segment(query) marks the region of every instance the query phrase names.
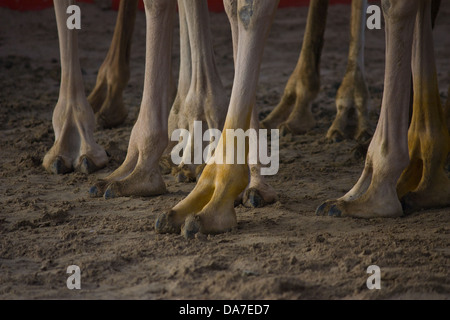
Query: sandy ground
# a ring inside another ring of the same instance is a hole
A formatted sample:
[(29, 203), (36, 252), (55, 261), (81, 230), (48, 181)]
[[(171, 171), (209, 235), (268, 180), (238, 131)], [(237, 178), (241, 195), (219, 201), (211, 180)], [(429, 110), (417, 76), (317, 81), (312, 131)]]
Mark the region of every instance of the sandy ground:
[[(334, 98), (345, 70), (348, 45), (349, 6), (339, 5), (330, 8), (321, 68), (321, 91), (312, 108), (319, 124), (307, 135), (282, 137), (279, 173), (266, 179), (279, 193), (278, 203), (257, 209), (237, 207), (238, 227), (229, 233), (187, 241), (179, 235), (158, 235), (154, 230), (155, 217), (188, 195), (194, 184), (177, 183), (171, 175), (164, 175), (169, 191), (166, 195), (149, 198), (90, 199), (86, 191), (98, 178), (103, 177), (120, 165), (126, 154), (129, 135), (140, 105), (144, 75), (145, 23), (143, 11), (138, 14), (131, 60), (131, 79), (123, 97), (130, 110), (126, 124), (111, 130), (96, 130), (96, 139), (112, 155), (108, 167), (89, 176), (78, 173), (57, 176), (46, 173), (41, 166), (42, 158), (55, 140), (50, 118), (58, 96), (60, 69), (56, 25), (53, 10), (21, 13), (0, 9), (0, 155), (0, 299), (342, 299), (450, 299), (449, 266), (450, 209), (421, 211), (401, 218), (364, 220), (348, 218), (315, 217), (315, 210), (324, 200), (341, 196), (353, 186), (362, 171), (363, 161), (354, 157), (352, 150), (358, 144), (350, 139), (330, 145), (323, 138), (335, 115)], [(277, 104), (298, 57), (308, 8), (290, 8), (278, 10), (266, 47), (257, 97), (262, 116)], [(98, 68), (103, 60), (111, 39), (116, 13), (90, 5), (82, 5), (82, 29), (80, 33), (81, 61), (87, 92), (93, 88)], [(384, 60), (384, 30), (367, 31), (366, 56), (367, 79), (371, 95), (371, 125), (376, 125), (383, 88)], [(218, 67), (227, 90), (231, 90), (233, 71), (231, 37), (226, 14), (213, 14), (211, 21)], [(441, 97), (445, 101), (449, 84), (450, 2), (445, 0), (434, 32)], [(367, 269), (371, 264), (381, 267), (381, 290), (369, 290), (366, 285)], [(81, 290), (68, 290), (66, 268), (74, 264), (81, 268)], [(179, 58), (177, 26), (173, 59), (176, 75)]]

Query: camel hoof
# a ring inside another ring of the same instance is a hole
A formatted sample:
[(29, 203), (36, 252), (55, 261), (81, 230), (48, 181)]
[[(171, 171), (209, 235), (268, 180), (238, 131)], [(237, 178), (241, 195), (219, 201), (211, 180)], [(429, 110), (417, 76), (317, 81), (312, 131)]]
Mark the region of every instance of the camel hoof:
[(325, 214), (326, 208), (328, 207), (328, 203), (326, 202), (322, 203), (316, 210), (316, 213), (315, 211), (316, 216), (324, 216)]
[(280, 136), (284, 137), (288, 135), (288, 134), (292, 134), (292, 132), (290, 128), (285, 124), (281, 124), (279, 128)]
[(73, 171), (72, 168), (66, 166), (64, 160), (62, 159), (63, 158), (59, 156), (57, 157), (56, 157), (50, 167), (50, 172), (54, 174), (65, 174)]
[(102, 196), (98, 194), (99, 190), (98, 190), (97, 186), (92, 186), (89, 190), (89, 195), (92, 199), (93, 198), (101, 197)]
[(329, 209), (328, 214), (329, 216), (333, 216), (340, 217), (342, 214), (341, 210), (335, 205), (334, 205)]
[(195, 234), (199, 233), (200, 227), (200, 225), (197, 219), (193, 216), (189, 216), (186, 220), (181, 230), (181, 233), (187, 240), (195, 238)]
[(77, 172), (78, 171), (85, 174), (90, 174), (100, 169), (94, 164), (92, 160), (91, 160), (85, 155), (84, 154), (81, 158), (80, 163), (77, 168)]
[(256, 189), (250, 189), (246, 191), (246, 195), (244, 198), (248, 200), (246, 200), (244, 205), (247, 207), (259, 208), (265, 206), (265, 202), (259, 191)]
[(333, 143), (338, 143), (343, 141), (344, 140), (344, 136), (339, 132), (336, 131), (332, 133), (330, 138), (328, 139)]
[(158, 216), (155, 222), (155, 230), (156, 232), (161, 234), (166, 233), (179, 233), (180, 229), (175, 227), (171, 221), (170, 216), (172, 215), (172, 211), (167, 212), (169, 213), (164, 212), (158, 215)]
[(112, 187), (112, 185), (110, 185), (107, 189), (104, 194), (104, 199), (106, 200), (116, 198), (117, 196)]

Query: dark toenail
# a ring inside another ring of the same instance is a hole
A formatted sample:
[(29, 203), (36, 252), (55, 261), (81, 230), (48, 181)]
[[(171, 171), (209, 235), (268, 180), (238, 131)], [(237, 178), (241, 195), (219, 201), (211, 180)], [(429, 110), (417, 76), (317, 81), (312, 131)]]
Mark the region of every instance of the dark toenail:
[(62, 164), (60, 159), (58, 157), (52, 164), (52, 172), (55, 174), (59, 174), (61, 170)]
[(96, 166), (88, 156), (85, 155), (81, 157), (80, 164), (79, 164), (76, 169), (78, 171), (85, 174), (89, 174), (94, 172), (101, 168)]
[(161, 213), (157, 218), (155, 222), (155, 230), (158, 231), (163, 231), (164, 226), (167, 225), (167, 214), (165, 213)]
[(87, 174), (91, 173), (92, 168), (91, 164), (89, 160), (86, 156), (84, 156), (81, 161), (79, 169), (80, 172)]
[(180, 232), (180, 228), (174, 225), (170, 220), (171, 216), (171, 215), (175, 213), (172, 211), (168, 211), (170, 212), (166, 212), (160, 213), (156, 219), (155, 224), (155, 231), (162, 234), (165, 233), (178, 233)]
[(251, 190), (249, 193), (249, 200), (251, 205), (255, 208), (263, 207), (264, 205), (264, 201), (260, 194), (257, 190)]
[(333, 205), (330, 209), (328, 213), (329, 216), (335, 216), (339, 217), (341, 216), (341, 212), (339, 208), (335, 205)]
[(324, 203), (322, 204), (317, 208), (315, 213), (317, 216), (321, 216), (324, 215), (326, 206), (327, 206), (327, 203)]
[(65, 164), (61, 157), (57, 157), (53, 162), (51, 168), (51, 172), (54, 174), (64, 174), (70, 172), (71, 170), (65, 166)]
[(198, 221), (193, 217), (191, 218), (187, 218), (184, 226), (182, 229), (182, 233), (186, 239), (191, 239), (195, 238), (195, 235), (199, 232), (200, 228)]
[(113, 189), (112, 191), (110, 187), (105, 191), (104, 196), (105, 199), (110, 199), (115, 198), (115, 193), (114, 195)]
[(92, 186), (89, 190), (89, 195), (92, 197), (96, 197), (98, 192), (98, 188), (96, 186)]

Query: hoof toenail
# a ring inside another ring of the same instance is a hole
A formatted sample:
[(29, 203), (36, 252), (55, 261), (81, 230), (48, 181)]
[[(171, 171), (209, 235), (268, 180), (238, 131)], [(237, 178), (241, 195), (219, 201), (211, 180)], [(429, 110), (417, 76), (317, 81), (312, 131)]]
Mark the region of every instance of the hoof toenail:
[(336, 205), (333, 205), (330, 209), (328, 213), (329, 216), (334, 216), (339, 217), (341, 216), (341, 212), (340, 209), (338, 209)]
[(191, 216), (187, 218), (183, 227), (182, 228), (181, 232), (183, 236), (187, 239), (191, 239), (195, 238), (195, 235), (199, 232), (200, 228), (200, 227), (199, 223), (195, 217)]
[(92, 169), (92, 165), (89, 159), (85, 156), (83, 156), (80, 162), (80, 164), (78, 170), (79, 172), (87, 174), (91, 173), (93, 171)]
[(162, 233), (164, 233), (164, 229), (165, 227), (168, 223), (168, 218), (166, 213), (160, 213), (155, 222), (155, 231)]
[(263, 207), (265, 204), (264, 200), (261, 196), (258, 190), (250, 190), (248, 194), (248, 201), (252, 207), (256, 208)]
[(325, 209), (327, 205), (327, 203), (324, 203), (320, 205), (316, 210), (315, 214), (318, 216), (323, 216), (325, 212)]
[(54, 161), (51, 166), (51, 172), (54, 174), (63, 174), (67, 173), (71, 171), (71, 169), (66, 166), (62, 158), (61, 157), (57, 157)]
[(95, 165), (94, 163), (88, 156), (84, 155), (83, 155), (80, 160), (79, 164), (76, 169), (78, 171), (85, 174), (90, 174), (100, 169), (100, 168)]
[(160, 214), (159, 214), (155, 222), (155, 231), (158, 233), (179, 233), (180, 229), (175, 227), (170, 221), (169, 217), (170, 213), (171, 212), (167, 213), (165, 212)]
[(89, 190), (89, 193), (90, 197), (97, 197), (98, 189), (96, 186), (92, 186)]
[(115, 198), (115, 194), (113, 190), (110, 189), (112, 188), (108, 188), (105, 192), (104, 194), (104, 198), (106, 199), (110, 199)]

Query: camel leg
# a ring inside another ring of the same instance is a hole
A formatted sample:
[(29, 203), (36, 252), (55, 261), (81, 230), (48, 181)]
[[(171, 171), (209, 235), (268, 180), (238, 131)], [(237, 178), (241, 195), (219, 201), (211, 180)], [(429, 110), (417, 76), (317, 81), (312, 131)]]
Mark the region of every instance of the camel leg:
[[(249, 163), (250, 177), (250, 181), (242, 196), (242, 204), (246, 207), (261, 207), (275, 202), (279, 199), (277, 193), (273, 187), (267, 183), (265, 178), (261, 173), (261, 165), (259, 155), (259, 141), (255, 141), (257, 148), (251, 149), (257, 153), (253, 156), (249, 154), (249, 157), (255, 159), (257, 163)], [(259, 132), (259, 123), (256, 109), (258, 108), (255, 106), (251, 117), (250, 128), (258, 133), (257, 139), (260, 139)]]
[(128, 83), (130, 75), (130, 52), (138, 2), (138, 0), (130, 0), (126, 1), (120, 1), (120, 5), (117, 19), (112, 41), (108, 52), (104, 61), (99, 69), (96, 84), (88, 99), (94, 111), (96, 119), (98, 125), (104, 128), (109, 128), (114, 127), (123, 123), (127, 117), (128, 111), (123, 102), (123, 92)]
[(365, 79), (364, 70), (364, 36), (366, 17), (367, 0), (352, 0), (351, 25), (350, 40), (347, 69), (340, 87), (337, 92), (336, 101), (337, 113), (334, 121), (327, 133), (327, 138), (335, 142), (341, 141), (350, 135), (348, 124), (352, 110), (356, 111), (358, 119), (358, 129), (354, 133), (354, 137), (361, 142), (368, 140), (371, 136), (368, 120), (367, 109), (367, 102), (369, 94)]
[(289, 133), (296, 134), (300, 134), (306, 132), (315, 126), (315, 120), (311, 110), (312, 102), (316, 97), (320, 88), (320, 61), (323, 44), (328, 5), (329, 0), (312, 0), (310, 4), (305, 32), (300, 56), (296, 67), (289, 79), (280, 102), (274, 109), (261, 123), (262, 127), (270, 129), (279, 127), (282, 135)]
[(178, 80), (178, 84), (175, 88), (175, 93), (170, 105), (171, 105), (168, 121), (168, 132), (169, 142), (160, 160), (160, 166), (166, 175), (172, 173), (175, 175), (180, 171), (171, 159), (171, 153), (173, 149), (178, 143), (180, 141), (172, 141), (171, 138), (173, 132), (177, 129), (186, 129), (190, 128), (187, 120), (180, 116), (180, 111), (186, 99), (190, 86), (192, 75), (192, 65), (191, 50), (184, 2), (179, 0), (178, 10), (180, 29), (180, 62)]
[[(254, 156), (258, 163), (249, 163), (250, 177), (250, 182), (246, 188), (238, 197), (235, 201), (235, 205), (242, 204), (247, 207), (261, 207), (276, 202), (278, 198), (276, 191), (266, 182), (264, 177), (261, 173), (261, 166), (258, 155), (258, 148), (253, 150), (257, 152)], [(237, 58), (238, 30), (237, 2), (233, 1), (225, 1), (225, 10), (230, 21), (234, 21), (230, 23), (232, 31), (233, 47), (233, 57), (235, 62)], [(254, 106), (250, 123), (250, 127), (252, 130), (259, 131), (259, 124), (257, 106)], [(253, 142), (258, 145), (258, 141)]]
[(106, 153), (103, 148), (96, 143), (93, 135), (95, 124), (94, 113), (86, 98), (79, 59), (77, 29), (69, 30), (66, 25), (67, 16), (66, 11), (69, 5), (73, 5), (74, 1), (66, 0), (62, 1), (55, 1), (55, 9), (58, 31), (61, 61), (61, 83), (58, 101), (53, 112), (52, 122), (55, 133), (55, 143), (45, 156), (43, 160), (43, 166), (48, 171), (57, 174), (67, 173), (76, 170), (86, 173), (90, 173), (105, 166), (108, 160)]
[[(252, 112), (256, 96), (256, 90), (262, 56), (267, 36), (279, 1), (265, 0), (252, 1), (248, 0), (239, 0), (237, 5), (238, 39), (235, 75), (231, 97), (223, 132), (219, 141), (219, 145), (210, 161), (204, 169), (195, 187), (191, 193), (171, 210), (158, 216), (155, 227), (158, 232), (182, 232), (185, 237), (190, 238), (198, 232), (207, 234), (224, 232), (236, 226), (237, 220), (233, 202), (248, 184), (248, 164), (232, 164), (226, 162), (227, 129), (241, 129), (245, 131), (249, 129)], [(235, 154), (237, 150), (232, 140), (228, 143), (233, 143)], [(232, 19), (229, 23), (234, 23)]]
[(178, 81), (176, 95), (170, 110), (168, 122), (168, 131), (169, 143), (163, 155), (164, 166), (168, 173), (173, 169), (174, 165), (171, 160), (171, 156), (170, 154), (174, 147), (177, 145), (178, 141), (171, 141), (171, 134), (177, 129), (188, 129), (188, 122), (182, 117), (180, 117), (180, 111), (188, 93), (190, 86), (192, 75), (192, 66), (191, 49), (189, 41), (189, 36), (184, 1), (179, 0), (178, 9), (180, 29), (180, 63)]
[[(188, 129), (190, 133), (190, 140), (182, 162), (173, 172), (176, 176), (178, 181), (195, 181), (198, 173), (197, 167), (202, 164), (202, 159), (195, 161), (194, 156), (194, 121), (202, 121), (203, 132), (208, 129), (216, 129), (221, 130), (225, 120), (228, 104), (228, 99), (216, 66), (210, 30), (208, 5), (206, 1), (195, 1), (189, 4), (184, 1), (179, 1), (178, 5), (184, 13), (180, 18), (184, 17), (185, 21), (180, 21), (181, 28), (187, 28), (182, 32), (187, 33), (188, 43), (183, 43), (183, 45), (187, 45), (191, 48), (185, 51), (191, 53), (190, 62), (190, 73), (189, 86), (185, 95), (180, 95), (179, 105), (179, 111), (178, 128)], [(206, 146), (205, 142), (202, 146)]]
[(145, 0), (146, 26), (146, 53), (145, 76), (143, 96), (138, 117), (131, 133), (126, 159), (120, 167), (103, 180), (100, 181), (90, 189), (90, 195), (94, 197), (103, 195), (107, 198), (122, 196), (149, 196), (161, 194), (166, 192), (166, 187), (160, 172), (158, 164), (161, 156), (168, 143), (168, 107), (170, 91), (170, 73), (173, 26), (176, 4), (175, 0)]
[(364, 170), (357, 184), (345, 195), (339, 199), (325, 202), (315, 212), (319, 215), (342, 216), (349, 216), (369, 218), (374, 217), (393, 217), (403, 215), (402, 207), (397, 195), (396, 186), (402, 172), (409, 165), (408, 142), (409, 110), (411, 86), (411, 57), (415, 20), (418, 10), (420, 0), (401, 0), (395, 1), (383, 0), (382, 5), (386, 23), (385, 29), (386, 35), (386, 60), (384, 90), (383, 100), (378, 124), (368, 150)]
[(419, 13), (416, 20), (412, 61), (414, 97), (413, 102), (413, 111), (411, 123), (408, 133), (410, 164), (401, 177), (397, 188), (398, 194), (404, 205), (405, 211), (415, 211), (428, 208), (450, 206), (450, 182), (444, 170), (450, 148), (450, 138), (440, 99), (438, 86), (433, 44), (433, 38), (431, 26), (431, 8), (430, 1), (421, 1)]

